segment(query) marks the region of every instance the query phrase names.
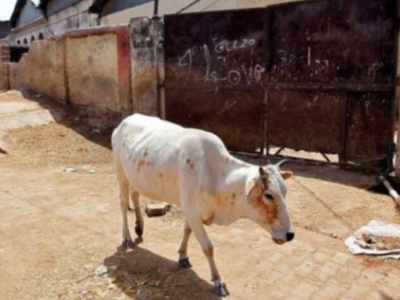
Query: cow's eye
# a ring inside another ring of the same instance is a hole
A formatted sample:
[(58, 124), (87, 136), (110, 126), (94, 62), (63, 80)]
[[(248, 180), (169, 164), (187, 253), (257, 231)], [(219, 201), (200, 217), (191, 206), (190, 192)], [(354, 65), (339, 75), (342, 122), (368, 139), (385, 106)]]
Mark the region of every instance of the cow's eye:
[(273, 201), (274, 199), (272, 195), (270, 194), (265, 194), (265, 196), (268, 200)]

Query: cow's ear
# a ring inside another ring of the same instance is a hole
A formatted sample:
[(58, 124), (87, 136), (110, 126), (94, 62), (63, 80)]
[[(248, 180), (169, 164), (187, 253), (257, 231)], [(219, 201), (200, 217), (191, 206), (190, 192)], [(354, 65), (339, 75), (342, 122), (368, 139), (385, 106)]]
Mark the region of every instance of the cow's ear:
[(289, 171), (280, 171), (280, 173), (284, 180), (287, 180), (293, 176), (293, 172)]
[(252, 191), (256, 186), (257, 185), (257, 181), (255, 179), (251, 179), (249, 180), (248, 180), (246, 184), (245, 191), (246, 197), (248, 197)]

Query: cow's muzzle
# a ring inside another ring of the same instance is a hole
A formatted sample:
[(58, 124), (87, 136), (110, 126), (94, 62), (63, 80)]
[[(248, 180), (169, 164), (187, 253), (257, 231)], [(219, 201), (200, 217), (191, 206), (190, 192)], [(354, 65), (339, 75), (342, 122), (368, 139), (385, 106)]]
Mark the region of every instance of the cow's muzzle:
[(293, 232), (287, 232), (286, 235), (286, 240), (282, 239), (272, 238), (275, 243), (281, 245), (285, 243), (285, 242), (289, 242), (293, 240), (295, 236), (295, 233)]

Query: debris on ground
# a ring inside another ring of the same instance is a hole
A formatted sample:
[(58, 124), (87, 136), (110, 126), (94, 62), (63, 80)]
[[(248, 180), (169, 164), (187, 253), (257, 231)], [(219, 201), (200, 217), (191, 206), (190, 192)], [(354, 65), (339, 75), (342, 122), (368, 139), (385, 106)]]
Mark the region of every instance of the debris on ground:
[(331, 237), (335, 238), (336, 240), (338, 238), (338, 234), (334, 232), (335, 233), (331, 233)]
[(386, 222), (373, 220), (367, 225), (356, 231), (353, 235), (346, 239), (345, 243), (349, 250), (354, 254), (365, 254), (379, 256), (383, 258), (387, 258), (400, 259), (400, 225), (387, 223)]
[(170, 209), (172, 207), (168, 204), (147, 204), (145, 209), (145, 213), (150, 217), (161, 216), (165, 215)]
[(390, 183), (384, 176), (380, 176), (379, 178), (380, 180), (388, 191), (394, 202), (396, 211), (400, 213), (400, 197), (396, 190), (394, 189)]
[(3, 154), (8, 154), (8, 152), (2, 148), (0, 146), (0, 153)]
[(67, 173), (75, 172), (78, 170), (76, 168), (71, 166), (72, 167), (66, 167), (62, 170)]
[(94, 271), (94, 275), (99, 277), (100, 276), (101, 276), (107, 273), (108, 271), (107, 267), (103, 265), (99, 267)]
[(139, 291), (138, 289), (137, 295), (138, 293), (138, 298), (141, 300), (143, 300), (147, 299), (151, 292), (150, 289), (146, 286), (148, 285), (144, 285)]

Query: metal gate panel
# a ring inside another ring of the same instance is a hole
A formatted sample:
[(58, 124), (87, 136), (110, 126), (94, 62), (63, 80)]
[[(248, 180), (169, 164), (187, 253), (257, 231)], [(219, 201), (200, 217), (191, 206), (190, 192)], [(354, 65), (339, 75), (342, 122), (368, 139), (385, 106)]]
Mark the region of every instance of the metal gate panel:
[(263, 149), (264, 119), (264, 78), (265, 74), (264, 61), (264, 39), (265, 9), (255, 9), (257, 10), (231, 11), (168, 16), (165, 17), (165, 57), (166, 119), (186, 126), (204, 129), (218, 134), (230, 150), (253, 152)]
[(392, 93), (371, 93), (353, 92), (348, 94), (348, 103), (347, 107), (348, 115), (347, 138), (345, 158), (347, 161), (367, 167), (379, 167), (385, 170), (388, 166), (388, 158), (390, 158), (390, 154), (393, 150), (393, 128), (387, 125), (392, 124), (391, 119), (393, 108)]
[(301, 150), (338, 154), (341, 165), (351, 164), (361, 167), (385, 169), (393, 152), (394, 93), (396, 76), (398, 31), (397, 0), (320, 0), (295, 2), (270, 6), (264, 9), (226, 11), (165, 16), (165, 63), (166, 119), (183, 125), (205, 129), (219, 135), (231, 150), (254, 152), (265, 145), (270, 145)]
[(326, 153), (339, 153), (343, 144), (343, 139), (346, 103), (342, 93), (337, 92), (333, 93), (327, 93), (315, 91), (271, 91), (268, 98), (268, 128), (269, 144), (296, 150), (315, 151)]
[(271, 59), (271, 74), (270, 83), (277, 84), (305, 84), (328, 88), (343, 88), (352, 90), (367, 89), (392, 89), (395, 72), (394, 56), (396, 48), (396, 3), (392, 0), (375, 0), (371, 1), (357, 0), (316, 1), (301, 3), (291, 3), (270, 7), (270, 17), (269, 30)]
[(212, 90), (190, 89), (167, 89), (166, 99), (175, 99), (175, 101), (166, 101), (166, 106), (167, 116), (169, 120), (179, 120), (179, 124), (185, 124), (186, 127), (198, 128), (212, 132), (219, 136), (230, 149), (234, 151), (244, 151), (248, 152), (261, 151), (263, 140), (263, 128), (260, 128), (260, 121), (263, 117), (263, 108), (260, 101), (264, 96), (264, 91), (261, 89), (222, 89), (217, 93)]
[(329, 29), (329, 1), (316, 1), (297, 4), (285, 4), (268, 8), (269, 12), (270, 20), (267, 33), (270, 39), (270, 64), (270, 84), (298, 84), (330, 82), (332, 70), (335, 68), (331, 62), (329, 65), (330, 49), (324, 45), (326, 33)]
[[(392, 151), (393, 131), (394, 91), (396, 70), (397, 32), (396, 2), (391, 0), (375, 0), (371, 1), (355, 0), (338, 0), (291, 3), (268, 7), (269, 22), (267, 35), (269, 59), (268, 70), (270, 74), (267, 82), (268, 92), (267, 144), (301, 150), (339, 154), (341, 164), (350, 164), (368, 168), (376, 167), (387, 168)], [(310, 101), (319, 94), (323, 100), (318, 103)], [(285, 123), (286, 118), (290, 118), (290, 124)]]

